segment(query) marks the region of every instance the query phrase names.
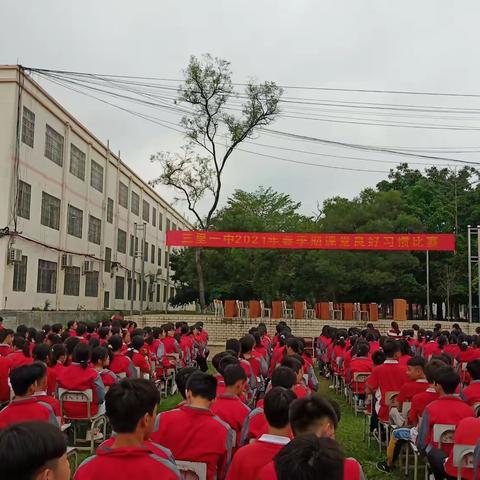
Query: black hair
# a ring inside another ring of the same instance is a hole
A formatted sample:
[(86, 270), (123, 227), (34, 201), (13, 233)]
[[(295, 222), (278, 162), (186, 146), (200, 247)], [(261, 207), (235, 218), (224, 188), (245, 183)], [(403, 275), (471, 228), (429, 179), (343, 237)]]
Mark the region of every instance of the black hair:
[(11, 329), (4, 329), (0, 330), (0, 343), (3, 343), (7, 336), (12, 335), (10, 336), (14, 336), (14, 331)]
[(108, 342), (114, 353), (115, 352), (121, 350), (123, 343), (122, 337), (119, 335), (116, 334), (111, 336)]
[(420, 367), (424, 372), (425, 370), (426, 362), (425, 358), (420, 356), (416, 356), (411, 358), (407, 361), (407, 365), (409, 366), (416, 367)]
[(451, 367), (446, 365), (446, 366), (439, 367), (435, 374), (435, 383), (441, 386), (445, 394), (454, 394), (460, 382), (460, 378), (457, 372)]
[(280, 451), (273, 459), (276, 473), (278, 480), (290, 480), (294, 479), (309, 480), (317, 480), (321, 478), (332, 480), (343, 480), (344, 476), (344, 465), (345, 457), (338, 443), (333, 439), (324, 437), (320, 438), (313, 434), (307, 434), (295, 438), (286, 445)]
[(47, 375), (47, 367), (45, 363), (40, 361), (36, 361), (31, 364), (30, 365), (33, 370), (34, 371), (36, 376), (35, 381), (39, 380)]
[(230, 353), (226, 351), (225, 351), (215, 354), (212, 358), (212, 364), (216, 371), (217, 370), (220, 374), (219, 368), (220, 362), (225, 356), (230, 355)]
[(34, 421), (15, 423), (0, 431), (0, 462), (2, 474), (2, 478), (20, 480), (33, 480), (43, 470), (47, 468), (55, 469), (57, 460), (65, 454), (67, 449), (66, 438), (59, 428), (46, 422)]
[(228, 366), (233, 365), (239, 365), (240, 363), (238, 357), (234, 356), (231, 354), (227, 355), (226, 355), (221, 358), (218, 367), (218, 371), (223, 377), (224, 371)]
[(16, 349), (21, 350), (24, 356), (26, 357), (30, 357), (30, 346), (28, 341), (22, 336), (15, 335), (12, 344)]
[(81, 336), (87, 332), (87, 327), (84, 323), (80, 323), (80, 325), (79, 323), (76, 331), (77, 335), (77, 336)]
[(139, 420), (146, 414), (154, 415), (158, 404), (160, 400), (160, 395), (158, 390), (152, 382), (144, 379), (123, 379), (111, 386), (106, 395), (105, 400), (106, 414), (109, 419), (114, 431), (118, 433), (135, 433)]
[(198, 371), (195, 367), (184, 367), (177, 372), (175, 376), (175, 382), (177, 386), (179, 392), (184, 400), (186, 397), (186, 393), (185, 389), (188, 378), (194, 373)]
[(476, 359), (469, 362), (468, 362), (467, 366), (467, 370), (473, 380), (480, 380), (480, 359)]
[(283, 359), (280, 366), (289, 368), (292, 370), (297, 374), (302, 370), (302, 364), (298, 359), (293, 357), (294, 356), (288, 356)]
[(90, 347), (86, 344), (82, 343), (78, 343), (75, 347), (72, 354), (72, 362), (79, 363), (83, 370), (88, 367), (90, 359), (91, 351)]
[(400, 339), (396, 342), (398, 342), (399, 348), (402, 355), (412, 355), (412, 352), (409, 344), (407, 340), (405, 339)]
[(445, 362), (442, 360), (438, 358), (433, 358), (426, 364), (425, 368), (425, 372), (427, 380), (430, 383), (434, 383), (437, 370), (441, 367), (446, 366)]
[(37, 360), (46, 363), (48, 359), (50, 351), (50, 347), (46, 344), (36, 344), (33, 349), (33, 356), (34, 360)]
[(70, 320), (67, 322), (67, 326), (70, 330), (76, 322), (76, 320)]
[(224, 382), (226, 387), (233, 386), (239, 381), (247, 381), (247, 376), (243, 367), (239, 364), (236, 365), (229, 365), (224, 368), (223, 373)]
[(393, 358), (396, 353), (400, 351), (399, 343), (396, 341), (392, 339), (386, 339), (383, 344), (383, 350), (387, 359), (389, 359)]
[(382, 364), (385, 362), (386, 358), (386, 356), (384, 352), (380, 350), (379, 350), (372, 353), (372, 360), (373, 364), (377, 366)]
[(370, 346), (368, 342), (362, 341), (358, 341), (355, 346), (356, 351), (356, 355), (359, 357), (367, 357), (370, 350)]
[(295, 435), (311, 432), (319, 422), (324, 422), (326, 419), (331, 421), (336, 430), (338, 423), (338, 418), (332, 405), (328, 400), (318, 395), (312, 395), (295, 400), (290, 407), (289, 416), (292, 430)]
[(295, 394), (291, 390), (281, 387), (274, 387), (265, 395), (264, 402), (264, 407), (263, 407), (265, 416), (269, 425), (275, 428), (283, 428), (287, 426), (289, 422), (289, 409), (291, 404), (296, 398)]
[(60, 335), (59, 335), (55, 333), (50, 333), (47, 335), (47, 339), (50, 343), (53, 347), (53, 345), (62, 343), (62, 339), (61, 339)]
[(105, 326), (102, 326), (98, 331), (99, 338), (102, 339), (106, 339), (110, 331), (110, 328)]
[(48, 334), (51, 330), (51, 326), (48, 324), (44, 324), (42, 327), (42, 331), (46, 334)]
[(77, 337), (68, 337), (65, 342), (64, 341), (67, 352), (68, 355), (72, 355), (73, 351), (78, 344), (80, 343), (80, 339)]
[(30, 386), (36, 382), (37, 378), (37, 372), (36, 368), (32, 368), (32, 363), (27, 365), (22, 365), (10, 371), (9, 377), (11, 386), (16, 396), (24, 396), (27, 392)]
[(89, 341), (88, 339), (88, 344), (91, 349), (93, 349), (99, 346), (100, 346), (100, 342), (98, 338), (92, 337), (90, 337)]
[(91, 363), (95, 365), (100, 360), (105, 360), (109, 355), (108, 349), (105, 347), (97, 346), (99, 347), (94, 348), (91, 353)]
[(61, 331), (63, 327), (64, 326), (60, 323), (56, 323), (52, 325), (51, 330), (54, 333), (59, 334)]
[(275, 368), (272, 374), (271, 383), (272, 387), (276, 387), (280, 386), (285, 388), (290, 389), (296, 384), (297, 380), (296, 375), (292, 369), (284, 366), (280, 366)]
[(67, 354), (67, 350), (63, 344), (56, 344), (54, 345), (53, 345), (50, 351), (50, 364), (51, 366), (55, 366), (61, 356), (65, 356), (65, 358)]
[(143, 336), (138, 336), (138, 335), (133, 337), (129, 348), (126, 354), (128, 357), (132, 358), (134, 353), (134, 350), (140, 350), (144, 345), (145, 341)]
[(240, 344), (240, 350), (242, 354), (243, 354), (247, 353), (251, 351), (255, 345), (255, 340), (253, 336), (249, 334), (243, 337), (239, 340)]
[(232, 338), (226, 341), (226, 350), (231, 350), (236, 353), (237, 357), (240, 353), (240, 349), (241, 349), (240, 345), (240, 341), (236, 339)]
[(301, 340), (301, 339), (294, 337), (290, 337), (286, 339), (286, 346), (290, 348), (296, 353), (300, 354), (303, 350), (303, 344)]
[(191, 391), (193, 397), (201, 397), (210, 401), (214, 400), (216, 396), (217, 384), (216, 378), (209, 374), (202, 372), (194, 372), (188, 379), (186, 385), (186, 391)]

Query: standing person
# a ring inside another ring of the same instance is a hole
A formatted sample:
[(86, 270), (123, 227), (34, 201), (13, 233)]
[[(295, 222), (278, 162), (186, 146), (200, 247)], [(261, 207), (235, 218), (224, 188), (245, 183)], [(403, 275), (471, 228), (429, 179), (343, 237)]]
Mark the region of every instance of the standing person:
[(124, 379), (111, 387), (106, 396), (106, 414), (116, 434), (113, 443), (106, 448), (100, 447), (97, 451), (97, 455), (89, 458), (82, 463), (74, 476), (74, 480), (103, 480), (107, 478), (114, 478), (118, 480), (128, 480), (141, 478), (143, 480), (180, 480), (180, 474), (175, 464), (163, 455), (158, 454), (159, 447), (148, 441), (154, 427), (156, 410), (161, 397), (153, 383), (143, 379)]
[(67, 454), (66, 436), (55, 426), (36, 421), (29, 421), (12, 425), (0, 432), (0, 466), (3, 479), (36, 480), (69, 480), (71, 472)]
[(402, 333), (397, 322), (396, 321), (392, 321), (391, 323), (391, 327), (387, 332), (387, 336), (393, 339), (398, 339), (402, 338)]

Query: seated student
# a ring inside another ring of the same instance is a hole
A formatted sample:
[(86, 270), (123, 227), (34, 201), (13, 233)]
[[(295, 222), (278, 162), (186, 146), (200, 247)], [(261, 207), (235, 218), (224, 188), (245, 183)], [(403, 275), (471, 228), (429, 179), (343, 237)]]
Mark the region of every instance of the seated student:
[(386, 392), (399, 391), (407, 379), (404, 366), (399, 365), (398, 360), (400, 353), (399, 345), (395, 340), (387, 339), (383, 344), (383, 348), (386, 358), (384, 363), (374, 368), (372, 372), (368, 377), (366, 386), (368, 391), (374, 394), (378, 392), (380, 400), (376, 405), (376, 412), (380, 420), (386, 422), (389, 420), (389, 409), (386, 403)]
[(411, 357), (407, 362), (407, 377), (409, 381), (403, 385), (395, 399), (395, 406), (390, 409), (390, 420), (392, 424), (401, 427), (404, 425), (407, 419), (402, 416), (402, 407), (404, 402), (411, 402), (411, 401), (415, 394), (424, 392), (428, 387), (428, 382), (425, 376), (425, 358), (418, 356), (416, 357)]
[[(304, 353), (304, 344), (303, 339), (298, 338), (294, 337), (291, 337), (286, 340), (286, 354), (289, 356), (294, 355), (298, 355), (304, 358), (308, 358)], [(318, 380), (315, 373), (312, 362), (308, 361), (304, 366), (305, 373), (308, 377), (307, 384), (308, 388), (315, 391), (318, 389)]]
[(216, 395), (216, 379), (212, 376), (202, 372), (196, 372), (189, 377), (186, 387), (187, 404), (177, 409), (160, 413), (157, 417), (154, 431), (151, 436), (152, 441), (161, 444), (170, 450), (176, 460), (180, 460), (206, 463), (208, 480), (224, 477), (231, 459), (234, 436), (233, 430), (210, 410), (211, 403)]
[(335, 440), (328, 438), (320, 438), (313, 434), (306, 434), (295, 438), (281, 450), (274, 458), (274, 469), (271, 476), (260, 475), (259, 480), (271, 480), (275, 479), (282, 480), (300, 479), (305, 480), (316, 480), (320, 478), (324, 478), (330, 480), (336, 480), (351, 479), (345, 471), (345, 458), (341, 448)]
[(151, 368), (147, 358), (144, 354), (140, 353), (144, 346), (145, 342), (144, 337), (138, 335), (133, 337), (130, 346), (125, 355), (131, 359), (133, 363), (134, 368), (139, 370), (140, 376), (149, 375), (151, 371)]
[(435, 387), (440, 396), (438, 399), (427, 405), (423, 414), (421, 422), (418, 429), (418, 435), (416, 443), (419, 449), (426, 452), (428, 460), (432, 468), (435, 478), (441, 478), (443, 462), (448, 455), (451, 449), (451, 445), (447, 444), (442, 444), (442, 450), (438, 448), (438, 444), (433, 438), (433, 426), (436, 424), (450, 424), (457, 425), (463, 418), (475, 416), (472, 408), (459, 397), (455, 396), (455, 392), (460, 382), (460, 378), (453, 368), (449, 366), (439, 367), (435, 374)]
[(290, 441), (291, 434), (289, 420), (289, 408), (291, 404), (296, 398), (293, 392), (282, 387), (274, 387), (265, 396), (264, 410), (268, 425), (268, 433), (264, 434), (256, 441), (248, 445), (241, 447), (235, 454), (227, 475), (227, 480), (256, 480), (257, 476), (262, 468), (273, 459), (273, 458), (281, 449), (285, 445)]
[(110, 362), (110, 370), (114, 373), (119, 376), (125, 376), (129, 378), (137, 378), (137, 373), (131, 359), (122, 353), (123, 341), (121, 335), (112, 335), (109, 340), (109, 346), (113, 352), (113, 356)]
[(239, 340), (240, 344), (240, 357), (245, 360), (249, 363), (257, 380), (261, 377), (262, 373), (262, 365), (261, 361), (257, 357), (253, 355), (252, 351), (255, 345), (255, 340), (253, 336), (248, 334), (243, 337)]
[(58, 376), (65, 367), (65, 363), (67, 358), (67, 351), (64, 344), (60, 343), (61, 344), (56, 344), (51, 346), (50, 353), (48, 364), (48, 368), (54, 371), (56, 379)]
[(225, 368), (223, 372), (223, 376), (225, 383), (225, 392), (216, 396), (215, 400), (212, 404), (211, 408), (212, 412), (229, 425), (236, 433), (236, 445), (240, 445), (240, 437), (242, 428), (246, 418), (250, 412), (250, 408), (244, 404), (240, 398), (245, 389), (247, 377), (243, 368), (239, 365), (230, 365)]
[(0, 330), (0, 356), (6, 356), (13, 352), (12, 344), (14, 337), (14, 331), (10, 329), (5, 329)]
[(309, 389), (305, 385), (303, 376), (304, 372), (303, 368), (304, 364), (303, 358), (295, 354), (284, 358), (281, 363), (281, 366), (289, 368), (295, 372), (296, 376), (296, 383), (293, 388), (293, 392), (294, 392), (297, 398), (302, 398), (306, 396), (310, 393)]
[(26, 422), (14, 424), (0, 431), (0, 464), (1, 478), (7, 480), (13, 479), (22, 480), (70, 480), (70, 466), (67, 456), (67, 445), (66, 438), (60, 430), (55, 426), (35, 421), (26, 421)]
[(228, 339), (226, 342), (226, 350), (231, 351), (234, 356), (238, 358), (241, 365), (244, 369), (247, 376), (247, 383), (248, 387), (246, 393), (248, 399), (251, 400), (254, 391), (257, 387), (257, 379), (254, 373), (253, 369), (251, 365), (246, 359), (240, 358), (240, 354), (241, 348), (240, 341), (236, 339)]
[(60, 402), (52, 396), (48, 394), (47, 390), (48, 386), (48, 371), (46, 365), (42, 362), (34, 362), (31, 366), (36, 369), (37, 375), (36, 377), (35, 388), (33, 395), (37, 400), (48, 404), (52, 407), (59, 424), (62, 424), (62, 419)]
[[(311, 395), (311, 396), (296, 400), (291, 404), (289, 413), (290, 425), (295, 438), (302, 437), (309, 434), (313, 434), (319, 438), (329, 438), (333, 440), (335, 437), (335, 431), (338, 425), (339, 418), (337, 414), (335, 406), (328, 400), (318, 395)], [(360, 480), (364, 478), (361, 466), (354, 458), (346, 458), (343, 462), (343, 480)], [(274, 459), (261, 470), (258, 480), (272, 480), (276, 478), (276, 458), (281, 454), (282, 450)], [(304, 478), (302, 477), (290, 477), (293, 478)]]
[(0, 404), (6, 402), (10, 401), (10, 387), (8, 381), (10, 370), (10, 364), (9, 360), (5, 357), (0, 356)]
[[(43, 362), (47, 366), (49, 359), (50, 351), (50, 347), (46, 344), (36, 344), (33, 349), (32, 356), (35, 362)], [(54, 370), (48, 369), (47, 372), (48, 379), (46, 391), (48, 395), (53, 396), (55, 393), (57, 379), (57, 375)]]
[(355, 382), (354, 377), (356, 373), (370, 373), (373, 369), (373, 363), (369, 356), (370, 346), (366, 341), (357, 341), (355, 347), (355, 353), (350, 362), (347, 374), (346, 380), (350, 385), (354, 393), (363, 397), (365, 393), (365, 382)]
[(184, 367), (177, 372), (175, 376), (175, 381), (177, 388), (178, 392), (179, 392), (183, 399), (175, 408), (178, 408), (182, 406), (187, 404), (186, 397), (186, 385), (189, 377), (194, 373), (198, 371), (198, 369), (194, 367)]
[[(240, 445), (244, 445), (250, 443), (251, 441), (260, 437), (268, 431), (268, 425), (263, 408), (259, 407), (252, 410), (245, 420), (242, 430), (240, 440)], [(297, 378), (295, 373), (290, 368), (279, 366), (273, 372), (271, 380), (271, 388), (282, 387), (293, 391), (293, 389), (296, 384)]]
[[(480, 418), (467, 417), (459, 422), (456, 427), (454, 437), (454, 445), (467, 445), (476, 446), (480, 437)], [(453, 450), (452, 450), (443, 466), (444, 468), (444, 476), (448, 476), (453, 478), (457, 478), (457, 467), (454, 466), (453, 461)], [(477, 477), (475, 470), (479, 468), (478, 464), (472, 468), (465, 468), (461, 469), (461, 479), (471, 480)]]
[(15, 397), (13, 401), (0, 411), (0, 429), (4, 428), (14, 423), (35, 420), (47, 422), (51, 423), (57, 427), (59, 426), (55, 413), (50, 405), (37, 399), (33, 396), (35, 391), (38, 374), (38, 369), (32, 365), (23, 365), (18, 367), (10, 372), (10, 381)]
[(103, 383), (106, 389), (110, 388), (112, 385), (118, 381), (118, 378), (108, 367), (110, 363), (110, 356), (107, 348), (99, 346), (93, 349), (91, 355), (91, 363), (94, 369), (98, 372)]
[[(226, 389), (225, 381), (223, 377), (224, 370), (231, 365), (239, 365), (243, 367), (240, 363), (240, 359), (238, 357), (234, 356), (227, 352), (228, 354), (223, 356), (220, 360), (218, 364), (218, 370), (219, 374), (214, 377), (217, 379), (217, 396), (221, 395), (221, 394), (225, 393)], [(240, 396), (241, 400), (246, 403), (246, 395), (244, 391)], [(246, 385), (245, 390), (248, 388)]]
[(118, 480), (128, 480), (138, 478), (145, 480), (180, 480), (180, 474), (175, 464), (168, 460), (164, 454), (159, 452), (159, 446), (155, 446), (148, 441), (154, 426), (156, 410), (160, 399), (159, 392), (150, 381), (142, 379), (124, 379), (110, 387), (106, 397), (106, 414), (116, 434), (113, 441), (109, 443), (108, 447), (104, 445), (97, 449), (96, 455), (85, 460), (80, 466), (74, 476), (74, 480), (103, 480), (107, 478), (114, 478)]
[(12, 353), (8, 354), (6, 358), (10, 361), (11, 370), (22, 365), (26, 365), (32, 363), (33, 359), (31, 355), (29, 342), (26, 341), (24, 337), (20, 336), (15, 336), (12, 345), (13, 349)]
[(467, 364), (467, 370), (470, 376), (471, 380), (469, 385), (462, 390), (461, 394), (461, 398), (465, 401), (472, 406), (480, 401), (480, 358), (475, 360), (471, 361)]
[[(105, 387), (98, 372), (90, 366), (90, 347), (86, 344), (82, 343), (78, 343), (73, 352), (72, 363), (62, 371), (57, 380), (57, 384), (60, 389), (75, 391), (92, 391), (91, 415), (93, 416), (102, 411), (99, 408), (104, 401), (105, 397)], [(73, 419), (78, 418), (85, 418), (87, 415), (87, 403), (66, 401), (63, 404), (65, 417)], [(59, 399), (61, 400), (60, 394)]]

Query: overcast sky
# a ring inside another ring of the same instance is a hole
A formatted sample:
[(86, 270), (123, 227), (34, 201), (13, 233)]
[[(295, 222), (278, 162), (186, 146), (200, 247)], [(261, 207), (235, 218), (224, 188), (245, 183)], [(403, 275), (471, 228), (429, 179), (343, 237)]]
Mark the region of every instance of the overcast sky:
[[(276, 81), (280, 85), (447, 92), (480, 93), (480, 66), (478, 58), (480, 2), (431, 0), (396, 1), (376, 0), (323, 1), (319, 0), (136, 0), (84, 0), (75, 2), (62, 0), (0, 0), (0, 62), (45, 68), (180, 79), (190, 56), (207, 52), (231, 61), (234, 81), (243, 82), (251, 78)], [(302, 203), (303, 213), (314, 213), (318, 202), (337, 195), (353, 197), (363, 188), (374, 185), (387, 175), (380, 173), (342, 171), (295, 164), (244, 153), (236, 152), (227, 168), (223, 199), (236, 188), (251, 190), (262, 184), (287, 193)], [(150, 164), (149, 155), (160, 150), (177, 151), (184, 141), (180, 134), (42, 81), (45, 87), (99, 138), (109, 140), (112, 150), (121, 150), (123, 160), (147, 181), (158, 174), (158, 165)], [(345, 142), (384, 146), (426, 148), (480, 147), (479, 131), (392, 127), (336, 123), (317, 119), (326, 110), (287, 106), (298, 115), (315, 113), (316, 121), (282, 117), (271, 127), (279, 130)], [(443, 121), (437, 113), (398, 113), (396, 117), (379, 117), (364, 109), (340, 108), (327, 113), (355, 121), (389, 120), (422, 124), (479, 128), (480, 98), (415, 96), (286, 89), (285, 96), (317, 100), (321, 99), (466, 108), (478, 108), (478, 112), (456, 114)], [(261, 135), (255, 142), (294, 149), (396, 162), (399, 157)], [(249, 145), (248, 149), (293, 160), (356, 168), (388, 171), (391, 164), (322, 157)], [(478, 154), (440, 152), (442, 156), (476, 159)], [(160, 111), (155, 114), (169, 121), (178, 121), (178, 116)], [(160, 186), (159, 193), (169, 200), (173, 193)]]

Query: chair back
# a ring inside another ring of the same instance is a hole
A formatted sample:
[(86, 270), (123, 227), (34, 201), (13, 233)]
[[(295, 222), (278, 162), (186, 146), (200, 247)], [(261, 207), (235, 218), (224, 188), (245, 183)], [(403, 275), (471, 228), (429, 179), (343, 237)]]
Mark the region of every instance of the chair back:
[(400, 392), (396, 391), (390, 391), (385, 393), (385, 403), (388, 407), (392, 407), (393, 402), (398, 394)]
[(69, 418), (66, 414), (64, 408), (64, 402), (79, 403), (86, 404), (87, 410), (87, 418), (90, 419), (91, 417), (91, 405), (93, 401), (93, 391), (90, 389), (82, 391), (76, 391), (59, 388), (58, 391), (59, 398), (62, 417)]
[(119, 380), (123, 379), (127, 377), (127, 374), (125, 372), (121, 372), (117, 374), (116, 374)]
[(402, 407), (402, 416), (406, 419), (407, 419), (409, 412), (411, 408), (411, 402), (403, 402)]
[(357, 383), (366, 383), (367, 379), (370, 374), (369, 372), (354, 372), (353, 375), (353, 381)]
[(474, 408), (475, 415), (476, 417), (480, 417), (480, 402), (477, 402), (472, 405), (473, 410)]
[(473, 454), (475, 449), (474, 445), (455, 444), (453, 448), (453, 465), (458, 469), (467, 468), (472, 469), (474, 468), (473, 461)]
[(183, 478), (190, 480), (207, 480), (207, 464), (202, 462), (196, 462), (180, 460), (176, 459), (176, 464)]
[(437, 443), (440, 449), (442, 444), (454, 444), (454, 434), (456, 426), (453, 424), (435, 424), (433, 427), (433, 441)]

